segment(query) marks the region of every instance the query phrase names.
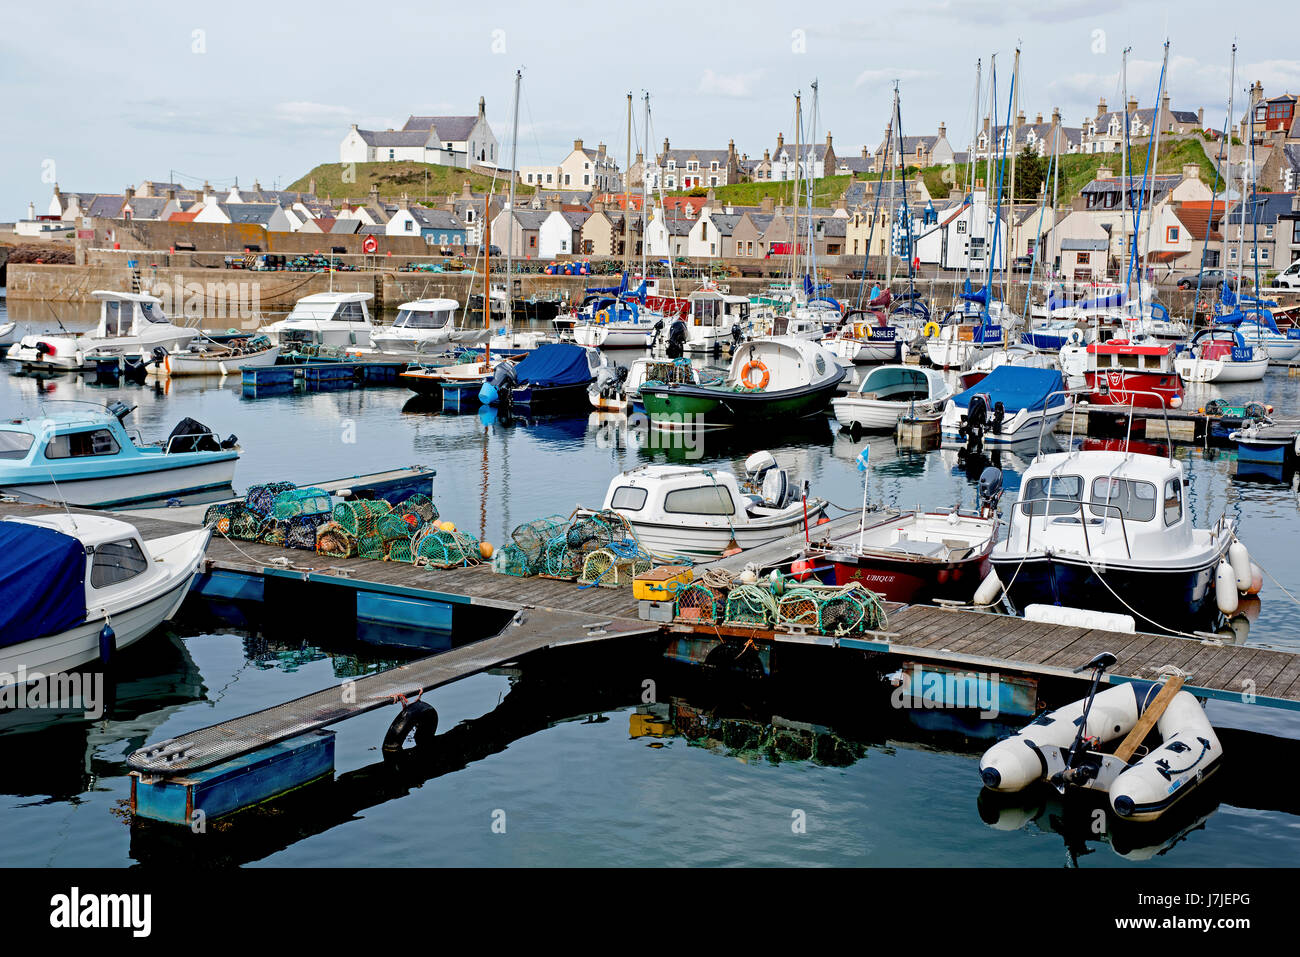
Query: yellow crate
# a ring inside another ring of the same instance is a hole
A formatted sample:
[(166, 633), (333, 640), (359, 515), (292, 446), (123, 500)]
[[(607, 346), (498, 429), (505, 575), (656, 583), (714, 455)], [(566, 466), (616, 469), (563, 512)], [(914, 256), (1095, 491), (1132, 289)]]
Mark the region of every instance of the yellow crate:
[(665, 565), (639, 575), (634, 580), (634, 599), (651, 601), (670, 601), (675, 598), (677, 590), (693, 581), (693, 572), (690, 567)]

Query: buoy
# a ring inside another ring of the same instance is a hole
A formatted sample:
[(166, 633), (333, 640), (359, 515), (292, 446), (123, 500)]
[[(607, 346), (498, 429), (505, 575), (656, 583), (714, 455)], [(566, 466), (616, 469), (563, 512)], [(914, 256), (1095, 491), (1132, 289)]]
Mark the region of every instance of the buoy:
[(777, 570), (773, 570), (769, 577), (772, 592), (777, 597), (781, 596), (784, 590), (784, 581), (781, 573)]
[(1215, 577), (1215, 586), (1216, 602), (1219, 609), (1224, 615), (1232, 615), (1236, 613), (1239, 603), (1239, 595), (1233, 570), (1228, 561), (1224, 560), (1217, 566)]
[(1250, 564), (1251, 572), (1251, 583), (1246, 592), (1250, 595), (1257, 595), (1262, 591), (1263, 579), (1263, 572), (1262, 567), (1252, 561)]
[(494, 547), (488, 542), (484, 541), (480, 542), (479, 549), (481, 557), (485, 560), (489, 560), (492, 558), (494, 551)]
[(1235, 541), (1228, 547), (1227, 558), (1234, 575), (1238, 590), (1245, 593), (1250, 587), (1252, 576), (1251, 562), (1246, 548), (1240, 541)]
[(99, 653), (101, 665), (107, 668), (116, 650), (116, 639), (115, 632), (109, 624), (105, 623), (99, 635)]
[(793, 563), (791, 570), (793, 576), (797, 581), (802, 582), (806, 581), (812, 576), (814, 567), (813, 562), (806, 560), (800, 560)]
[(1183, 400), (1181, 396), (1174, 396), (1169, 399), (1169, 404), (1170, 408), (1177, 409), (1181, 407), (1183, 403)]
[(445, 521), (440, 524), (441, 531), (452, 533), (456, 532), (456, 527), (451, 521)]
[(975, 592), (973, 603), (980, 606), (987, 606), (993, 604), (1001, 594), (1003, 587), (1001, 582), (997, 575), (996, 570), (991, 570)]

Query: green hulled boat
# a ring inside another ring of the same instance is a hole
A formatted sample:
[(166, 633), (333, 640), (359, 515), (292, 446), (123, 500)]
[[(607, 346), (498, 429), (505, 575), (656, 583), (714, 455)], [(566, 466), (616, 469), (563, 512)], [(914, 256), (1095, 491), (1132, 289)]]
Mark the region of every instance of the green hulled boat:
[(784, 421), (822, 414), (847, 372), (836, 363), (834, 355), (815, 342), (791, 337), (774, 337), (746, 342), (735, 351), (727, 377), (720, 385), (666, 384), (647, 382), (641, 388), (642, 402), (649, 417), (660, 424), (742, 425)]

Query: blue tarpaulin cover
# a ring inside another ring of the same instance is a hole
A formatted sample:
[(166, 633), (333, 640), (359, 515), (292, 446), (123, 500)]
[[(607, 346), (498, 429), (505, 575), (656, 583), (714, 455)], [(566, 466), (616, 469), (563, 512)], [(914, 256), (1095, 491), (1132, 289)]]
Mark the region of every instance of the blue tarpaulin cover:
[(63, 631), (82, 623), (86, 619), (85, 586), (86, 555), (83, 544), (73, 537), (48, 528), (17, 522), (0, 522), (0, 648)]
[(520, 387), (527, 383), (536, 386), (563, 386), (590, 382), (593, 378), (585, 351), (580, 345), (562, 344), (543, 344), (520, 361), (516, 369), (516, 381)]
[[(991, 397), (990, 410), (992, 405), (1000, 401), (1008, 414), (1025, 409), (1033, 411), (1045, 409), (1050, 394), (1065, 389), (1060, 370), (1031, 368), (1003, 365), (995, 368), (973, 387), (953, 397), (953, 402), (960, 408), (968, 407), (971, 399), (977, 394), (986, 393)], [(1066, 398), (1060, 394), (1051, 397), (1052, 408), (1064, 404)]]

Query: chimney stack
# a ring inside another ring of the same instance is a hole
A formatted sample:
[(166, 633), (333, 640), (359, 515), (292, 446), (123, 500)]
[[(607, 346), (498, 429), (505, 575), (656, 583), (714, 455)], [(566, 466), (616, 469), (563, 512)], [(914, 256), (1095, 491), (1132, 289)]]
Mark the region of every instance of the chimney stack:
[(778, 152), (783, 148), (784, 142), (783, 133), (779, 132), (777, 140), (777, 148)]
[(579, 138), (574, 140), (573, 145), (573, 151), (583, 151), (583, 140)]
[(1097, 115), (1096, 119), (1100, 119), (1107, 111), (1107, 103), (1105, 98), (1101, 97), (1098, 102)]
[(1130, 115), (1138, 110), (1138, 100), (1134, 97), (1131, 96), (1128, 102), (1128, 112)]
[(774, 214), (775, 203), (774, 198), (770, 196), (764, 196), (760, 203), (760, 211), (764, 214)]
[(482, 96), (480, 96), (478, 104), (478, 117), (485, 117), (485, 98)]
[(946, 138), (946, 123), (941, 122), (938, 127), (938, 138)]
[(1108, 166), (1102, 166), (1097, 169), (1096, 178), (1099, 181), (1113, 179), (1113, 169)]
[(1198, 164), (1193, 163), (1182, 165), (1182, 175), (1184, 181), (1191, 180), (1199, 181), (1201, 171)]
[(380, 202), (379, 191), (377, 185), (371, 185), (369, 192), (369, 203), (377, 208)]
[(1043, 116), (1041, 112), (1038, 112), (1036, 115), (1035, 125), (1041, 125), (1043, 122)]

